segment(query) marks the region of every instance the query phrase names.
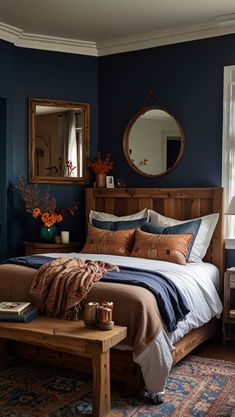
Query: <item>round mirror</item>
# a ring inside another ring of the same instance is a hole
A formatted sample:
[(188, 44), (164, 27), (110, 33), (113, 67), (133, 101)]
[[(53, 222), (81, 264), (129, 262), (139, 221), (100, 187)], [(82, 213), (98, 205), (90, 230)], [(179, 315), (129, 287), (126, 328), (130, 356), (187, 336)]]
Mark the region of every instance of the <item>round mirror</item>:
[(175, 167), (181, 158), (183, 153), (185, 142), (184, 133), (182, 127), (178, 121), (169, 111), (162, 107), (155, 105), (150, 105), (143, 108), (131, 118), (125, 130), (123, 138), (123, 148), (125, 156), (131, 168), (141, 175), (148, 176), (157, 176), (164, 175)]

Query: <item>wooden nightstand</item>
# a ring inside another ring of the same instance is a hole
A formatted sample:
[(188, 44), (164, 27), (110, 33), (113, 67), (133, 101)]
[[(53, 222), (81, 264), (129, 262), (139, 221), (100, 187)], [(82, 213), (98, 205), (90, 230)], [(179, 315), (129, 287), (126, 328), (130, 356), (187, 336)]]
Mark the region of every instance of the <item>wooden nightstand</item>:
[(58, 244), (52, 243), (29, 242), (23, 242), (25, 255), (41, 254), (46, 253), (60, 253), (79, 252), (82, 248), (82, 244), (79, 242), (71, 242), (67, 244), (61, 244), (63, 243)]
[(223, 320), (223, 342), (225, 345), (227, 341), (234, 339), (234, 337), (232, 337), (231, 333), (232, 327), (234, 330), (234, 334), (235, 332), (235, 317), (231, 317), (231, 310), (235, 310), (235, 268), (230, 268), (226, 270), (224, 278), (224, 294), (223, 299), (224, 303)]

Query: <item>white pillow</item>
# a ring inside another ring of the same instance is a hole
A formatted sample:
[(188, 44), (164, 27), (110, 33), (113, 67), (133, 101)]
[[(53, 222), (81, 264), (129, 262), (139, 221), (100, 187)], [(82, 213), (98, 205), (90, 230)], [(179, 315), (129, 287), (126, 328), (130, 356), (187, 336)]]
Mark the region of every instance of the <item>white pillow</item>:
[(115, 215), (103, 212), (99, 212), (91, 210), (90, 209), (89, 218), (89, 223), (92, 224), (92, 220), (94, 219), (104, 221), (123, 221), (136, 220), (144, 218), (148, 218), (148, 212), (147, 208), (139, 212), (131, 215), (121, 216), (115, 216)]
[[(208, 248), (216, 226), (219, 218), (219, 213), (215, 213), (197, 218), (202, 220), (201, 224), (199, 228), (198, 232), (191, 250), (190, 255), (187, 262), (199, 262), (203, 259), (206, 254)], [(152, 210), (148, 210), (149, 219), (150, 223), (152, 223), (158, 226), (166, 227), (184, 223), (197, 219), (192, 219), (181, 221), (174, 219), (166, 217)]]

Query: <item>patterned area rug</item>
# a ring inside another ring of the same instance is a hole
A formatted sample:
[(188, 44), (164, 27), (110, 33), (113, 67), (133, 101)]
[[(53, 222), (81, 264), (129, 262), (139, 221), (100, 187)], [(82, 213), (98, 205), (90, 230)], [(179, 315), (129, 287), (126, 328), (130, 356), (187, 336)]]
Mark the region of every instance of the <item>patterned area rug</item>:
[[(111, 390), (112, 400), (112, 416), (121, 417), (228, 417), (235, 416), (235, 363), (225, 361), (209, 359), (190, 355), (173, 369), (169, 378), (163, 404), (157, 406), (148, 404), (143, 401), (124, 397), (122, 391), (122, 386), (118, 384), (112, 384)], [(91, 378), (72, 370), (42, 365), (36, 363), (17, 360), (12, 360), (6, 369), (0, 368), (0, 417), (68, 417), (90, 415), (92, 411), (91, 406), (92, 395), (91, 386)]]

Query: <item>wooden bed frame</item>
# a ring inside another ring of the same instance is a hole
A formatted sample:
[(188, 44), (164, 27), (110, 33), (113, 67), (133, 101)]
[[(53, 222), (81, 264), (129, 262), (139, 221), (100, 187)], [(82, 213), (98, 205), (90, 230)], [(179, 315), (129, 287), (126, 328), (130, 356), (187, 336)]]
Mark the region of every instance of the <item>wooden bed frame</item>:
[[(223, 215), (223, 188), (169, 188), (118, 188), (110, 189), (88, 188), (86, 191), (86, 222), (88, 225), (89, 214), (90, 210), (110, 213), (119, 216), (132, 214), (145, 208), (152, 209), (163, 215), (180, 220), (187, 220), (207, 215), (213, 213), (219, 213), (220, 217), (206, 255), (204, 261), (212, 263), (218, 267), (220, 274), (220, 287), (221, 291), (223, 287), (224, 263)], [(214, 319), (207, 324), (197, 329), (193, 330), (189, 333), (175, 345), (176, 348), (173, 354), (174, 365), (175, 364), (200, 344), (218, 332), (218, 320)], [(133, 363), (131, 352), (120, 351), (114, 350), (111, 356), (111, 372), (114, 378), (125, 380), (127, 386), (131, 386), (140, 387), (141, 381), (137, 385), (137, 380), (141, 373), (137, 365)]]
[[(213, 213), (219, 213), (220, 215), (212, 240), (204, 260), (215, 264), (218, 268), (220, 272), (220, 288), (223, 289), (224, 261), (223, 218), (223, 188), (173, 188), (169, 189), (143, 188), (118, 188), (110, 189), (88, 188), (86, 191), (86, 222), (88, 225), (89, 211), (94, 210), (114, 214), (118, 216), (132, 214), (146, 208), (152, 209), (166, 216), (181, 220), (195, 218)], [(121, 381), (125, 383), (127, 393), (137, 393), (143, 388), (143, 381), (140, 367), (133, 360), (131, 351), (122, 351), (115, 349), (111, 349), (111, 361), (110, 366), (112, 379)], [(70, 366), (86, 372), (92, 372), (92, 364), (83, 358), (34, 346), (31, 346), (31, 351), (27, 350), (24, 344), (17, 343), (16, 348), (16, 353), (23, 357), (37, 359), (60, 365)], [(197, 329), (193, 330), (189, 333), (175, 345), (176, 348), (173, 355), (174, 364), (184, 357), (201, 343), (214, 335), (218, 332), (218, 320), (214, 319), (207, 324)]]

